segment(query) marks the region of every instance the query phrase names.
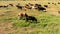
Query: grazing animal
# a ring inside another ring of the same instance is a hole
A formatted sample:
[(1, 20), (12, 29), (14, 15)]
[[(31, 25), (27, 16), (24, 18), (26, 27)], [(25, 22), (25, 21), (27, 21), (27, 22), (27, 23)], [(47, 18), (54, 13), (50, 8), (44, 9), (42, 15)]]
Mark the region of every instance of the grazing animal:
[(47, 3), (50, 4), (50, 2)]
[(35, 4), (35, 6), (41, 6), (41, 4)]
[(60, 2), (57, 3), (60, 4)]
[(38, 6), (42, 7), (41, 6), (40, 3)]
[(37, 6), (38, 6), (38, 4), (34, 4)]
[(26, 15), (26, 21), (30, 21), (28, 20), (33, 21), (37, 22), (37, 20), (34, 16), (30, 16)]
[(5, 6), (2, 7), (6, 8), (9, 7), (7, 6), (9, 5)]
[(60, 11), (57, 12), (60, 14)]
[(40, 10), (38, 11), (43, 10), (41, 11), (47, 10), (39, 4), (35, 4), (35, 9)]
[(25, 5), (24, 8), (28, 9), (32, 9), (33, 8), (28, 5)]
[(35, 4), (28, 3), (28, 5), (33, 6)]
[(27, 0), (22, 0), (25, 1)]
[(39, 12), (41, 10), (42, 11), (47, 10), (43, 7), (38, 7)]
[(53, 2), (52, 4), (54, 4)]
[(42, 6), (41, 5), (35, 4), (34, 9), (39, 9), (37, 8)]
[(13, 4), (8, 4), (11, 6), (13, 6)]
[(53, 4), (56, 5), (56, 4), (57, 3)]
[(1, 9), (3, 6), (0, 6)]
[(27, 14), (25, 12), (21, 12), (17, 15), (19, 16), (19, 20), (20, 20), (26, 16)]
[(0, 8), (7, 8), (9, 6), (7, 5), (8, 6), (3, 5), (5, 6), (0, 6)]
[(24, 7), (22, 6), (17, 5), (15, 6), (19, 9), (22, 9)]
[(44, 5), (44, 7), (48, 8), (48, 5)]

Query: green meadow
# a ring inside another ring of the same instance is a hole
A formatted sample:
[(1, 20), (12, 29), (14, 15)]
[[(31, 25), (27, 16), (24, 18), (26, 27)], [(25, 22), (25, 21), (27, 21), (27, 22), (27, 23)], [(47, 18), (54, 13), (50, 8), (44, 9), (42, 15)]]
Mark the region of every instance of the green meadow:
[[(0, 8), (0, 34), (60, 34), (60, 14), (57, 12), (60, 11), (60, 4), (58, 4), (59, 1), (0, 1), (0, 5), (9, 5), (7, 4), (12, 3), (14, 6), (10, 6), (7, 8)], [(23, 8), (23, 10), (21, 10), (17, 8), (16, 8), (15, 4), (16, 6), (18, 2), (19, 3), (22, 5), (26, 5), (24, 4), (30, 3), (35, 4), (36, 3), (40, 4), (44, 7), (43, 5), (48, 5), (49, 8), (46, 8), (47, 12), (39, 11), (35, 10), (31, 10), (27, 9), (26, 12)], [(22, 11), (27, 13), (29, 15), (36, 17), (38, 21), (38, 23), (33, 22), (31, 23), (32, 22), (27, 22), (24, 20), (19, 20), (18, 17), (18, 13), (21, 12), (22, 12)], [(53, 3), (56, 3), (56, 5), (52, 4)], [(50, 2), (51, 4), (48, 4), (48, 2)]]

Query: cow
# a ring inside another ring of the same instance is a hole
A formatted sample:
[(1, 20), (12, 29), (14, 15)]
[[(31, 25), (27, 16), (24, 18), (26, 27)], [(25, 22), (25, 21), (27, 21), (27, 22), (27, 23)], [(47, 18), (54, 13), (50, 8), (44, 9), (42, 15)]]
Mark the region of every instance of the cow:
[(1, 9), (3, 6), (0, 6)]
[(27, 4), (23, 7), (27, 9), (32, 9), (32, 7), (31, 7)]
[(60, 4), (60, 2), (57, 3)]
[(50, 4), (50, 2), (47, 3)]
[(31, 11), (32, 7), (31, 7), (27, 4), (24, 6), (23, 7), (25, 10), (26, 12), (26, 9), (30, 9)]
[(44, 5), (44, 7), (48, 8), (48, 5)]
[(38, 11), (42, 10), (43, 11), (47, 9), (43, 7), (38, 4), (35, 4), (35, 9), (39, 10)]
[(40, 6), (43, 6), (39, 4), (38, 6), (42, 7)]
[(60, 14), (60, 11), (57, 12)]
[(52, 4), (54, 4), (53, 2)]
[(16, 5), (17, 8), (22, 10), (23, 6)]
[(36, 9), (40, 9), (38, 8), (42, 6), (39, 4), (35, 4), (34, 8)]
[(7, 5), (2, 5), (4, 6), (0, 6), (0, 8), (7, 8), (9, 6)]
[(39, 12), (41, 10), (42, 11), (46, 10), (46, 8), (42, 7), (38, 7)]
[[(26, 16), (28, 14), (24, 12), (19, 12), (18, 16), (19, 20), (20, 20)], [(24, 18), (23, 20), (25, 20)]]
[(27, 0), (22, 0), (25, 1)]
[(34, 16), (30, 16), (26, 15), (26, 22), (30, 21), (29, 20), (33, 22), (35, 22), (33, 21), (37, 22), (37, 20)]
[(7, 8), (8, 6), (9, 5), (5, 6), (5, 5), (2, 7)]
[(24, 7), (20, 5), (20, 4), (19, 2), (16, 6), (17, 8), (22, 10), (23, 8)]
[(8, 4), (11, 6), (13, 6), (13, 4)]
[(28, 5), (33, 6), (35, 4), (28, 3)]

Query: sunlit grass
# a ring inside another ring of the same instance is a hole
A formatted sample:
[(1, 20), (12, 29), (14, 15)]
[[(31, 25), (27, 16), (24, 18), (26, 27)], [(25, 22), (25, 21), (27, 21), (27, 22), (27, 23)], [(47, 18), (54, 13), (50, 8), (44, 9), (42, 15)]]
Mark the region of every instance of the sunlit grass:
[[(10, 34), (60, 34), (60, 16), (55, 16), (55, 15), (44, 12), (35, 10), (28, 10), (26, 11), (17, 9), (15, 6), (13, 7), (10, 6), (8, 9), (4, 8), (0, 8), (0, 23), (4, 23), (4, 24), (8, 22), (8, 23), (12, 23), (13, 28), (12, 26), (11, 29), (16, 28), (16, 29), (11, 31), (10, 29), (7, 33)], [(34, 22), (30, 23), (32, 22), (27, 22), (24, 20), (19, 20), (18, 17), (18, 13), (21, 12), (23, 12), (21, 11), (28, 13), (26, 14), (31, 15), (37, 18), (38, 22), (36, 23)], [(58, 4), (57, 6), (54, 5), (49, 5), (49, 7), (54, 7), (52, 8), (60, 9)], [(45, 3), (41, 2), (42, 3), (38, 2), (32, 2), (33, 3), (37, 3), (42, 4), (42, 7)], [(26, 2), (23, 3), (22, 1), (21, 3), (22, 5), (26, 4)], [(19, 2), (13, 3), (15, 2), (11, 2), (15, 5)], [(7, 4), (10, 2), (3, 2)], [(27, 0), (27, 3), (29, 3), (31, 1), (28, 2)], [(2, 2), (1, 3), (4, 5)], [(8, 24), (7, 26), (9, 26)], [(46, 3), (47, 4), (47, 1)]]

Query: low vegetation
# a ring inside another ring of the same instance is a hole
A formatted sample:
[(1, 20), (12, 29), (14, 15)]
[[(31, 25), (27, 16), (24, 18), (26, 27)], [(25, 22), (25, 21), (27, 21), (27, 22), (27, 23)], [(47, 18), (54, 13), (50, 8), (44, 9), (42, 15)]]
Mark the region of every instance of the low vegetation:
[[(46, 12), (43, 12), (43, 11), (37, 11), (37, 10), (27, 10), (28, 11), (20, 10), (15, 7), (11, 7), (6, 10), (6, 9), (3, 8), (0, 8), (1, 11), (0, 11), (0, 26), (1, 28), (0, 29), (2, 30), (0, 32), (1, 32), (1, 34), (60, 34), (60, 16), (57, 16), (53, 14), (50, 14)], [(26, 12), (29, 15), (35, 16), (37, 19), (38, 22), (36, 23), (35, 22), (32, 22), (32, 23), (31, 22), (27, 22), (25, 20), (20, 20), (18, 19), (18, 13), (22, 11)], [(12, 8), (12, 9), (9, 9)], [(2, 32), (1, 32), (2, 31)]]

